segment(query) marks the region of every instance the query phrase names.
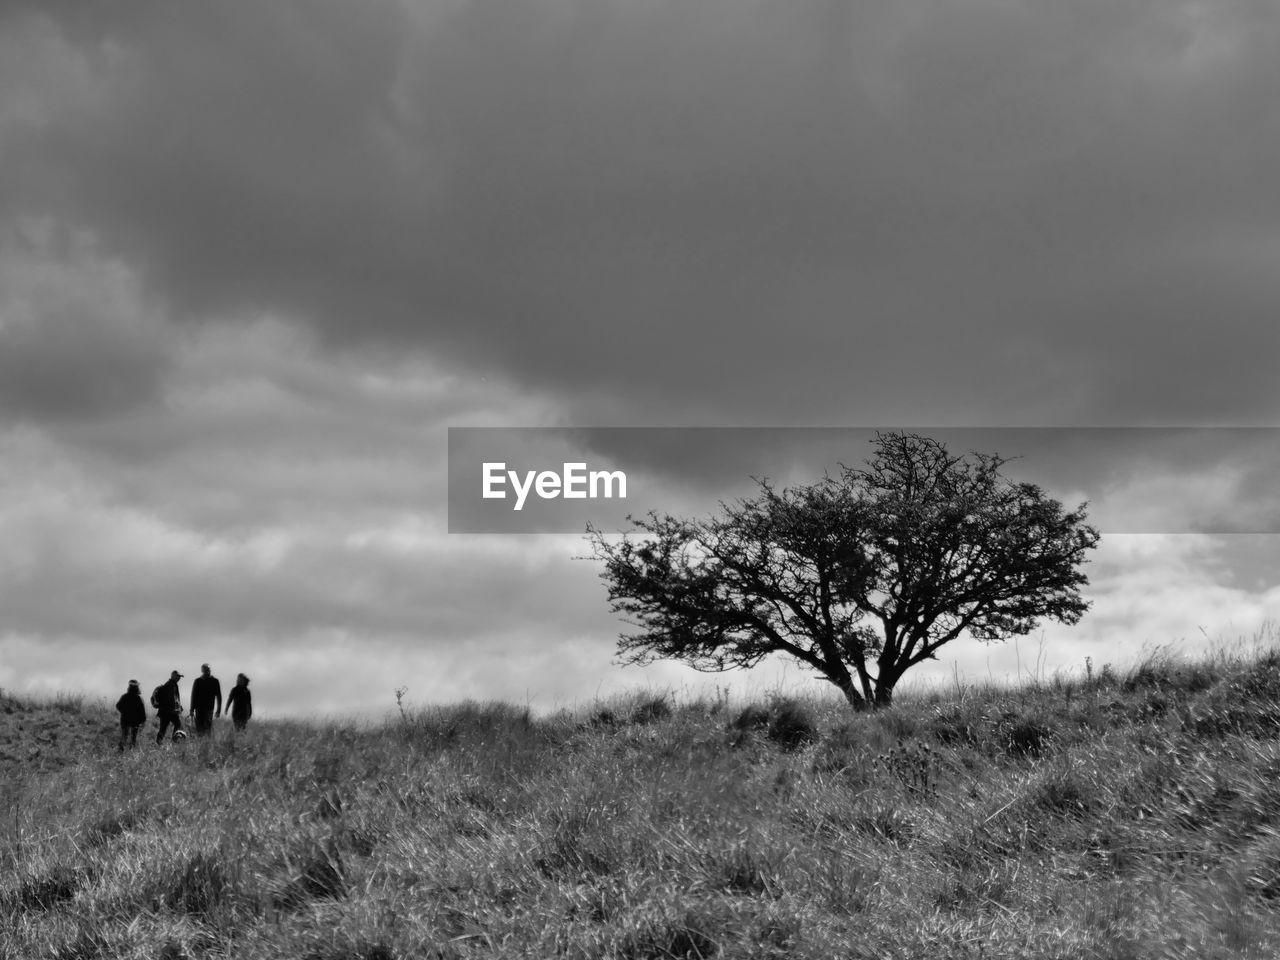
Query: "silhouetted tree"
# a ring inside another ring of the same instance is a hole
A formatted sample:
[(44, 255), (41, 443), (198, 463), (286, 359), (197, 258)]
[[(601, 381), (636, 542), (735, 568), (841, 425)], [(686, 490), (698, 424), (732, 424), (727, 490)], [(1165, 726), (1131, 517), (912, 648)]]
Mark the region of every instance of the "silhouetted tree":
[(639, 632), (619, 635), (618, 656), (631, 664), (672, 658), (706, 671), (752, 666), (773, 652), (791, 656), (836, 685), (855, 709), (888, 705), (903, 673), (962, 635), (989, 642), (1028, 633), (1042, 617), (1075, 624), (1089, 606), (1079, 593), (1088, 580), (1078, 569), (1100, 537), (1086, 522), (1085, 503), (1070, 513), (1034, 484), (1012, 482), (1000, 472), (1007, 459), (991, 454), (952, 455), (939, 441), (909, 433), (877, 433), (874, 454), (864, 466), (816, 483), (778, 490), (762, 479), (757, 496), (722, 506), (720, 515), (700, 520), (655, 514), (629, 519), (636, 529), (618, 539), (589, 526), (587, 533), (614, 611), (626, 615)]

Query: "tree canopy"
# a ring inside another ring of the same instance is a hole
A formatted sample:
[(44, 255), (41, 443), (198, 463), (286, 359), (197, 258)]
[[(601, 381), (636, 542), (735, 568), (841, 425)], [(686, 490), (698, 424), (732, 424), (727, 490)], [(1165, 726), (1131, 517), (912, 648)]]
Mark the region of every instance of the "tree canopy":
[(835, 684), (855, 709), (888, 705), (902, 674), (962, 635), (989, 642), (1029, 633), (1042, 618), (1075, 624), (1089, 606), (1080, 593), (1088, 580), (1078, 569), (1100, 536), (1086, 521), (1086, 503), (1069, 512), (1034, 484), (1014, 482), (1001, 472), (1008, 460), (995, 454), (952, 455), (939, 441), (907, 432), (881, 432), (867, 463), (813, 483), (779, 490), (760, 479), (756, 496), (725, 505), (716, 516), (693, 520), (655, 513), (629, 520), (635, 528), (617, 538), (590, 526), (587, 533), (613, 608), (638, 629), (619, 636), (618, 656), (631, 664), (672, 658), (707, 672), (754, 665), (775, 652), (790, 656)]

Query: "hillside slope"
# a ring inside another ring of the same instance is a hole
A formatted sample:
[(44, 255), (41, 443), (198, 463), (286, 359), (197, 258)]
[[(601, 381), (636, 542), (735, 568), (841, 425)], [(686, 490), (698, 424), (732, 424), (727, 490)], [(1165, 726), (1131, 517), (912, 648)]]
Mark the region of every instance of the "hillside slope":
[(911, 698), (882, 713), (854, 716), (832, 703), (775, 702), (746, 708), (639, 698), (536, 721), (514, 706), (469, 704), (425, 711), (368, 731), (327, 724), (261, 723), (238, 738), (222, 727), (213, 741), (114, 753), (113, 720), (106, 705), (9, 703), (25, 737), (3, 740), (8, 763), (23, 763), (8, 783), (0, 828), (0, 958), (307, 958), (313, 960), (492, 957), (667, 958), (1069, 958), (1274, 957), (1280, 951), (1280, 651), (1183, 664), (1159, 655), (1128, 674)]
[(60, 769), (98, 753), (109, 745), (115, 747), (118, 730), (114, 713), (108, 714), (105, 703), (86, 709), (83, 697), (63, 695), (50, 701), (33, 701), (12, 696), (0, 690), (0, 783), (13, 784), (45, 771)]

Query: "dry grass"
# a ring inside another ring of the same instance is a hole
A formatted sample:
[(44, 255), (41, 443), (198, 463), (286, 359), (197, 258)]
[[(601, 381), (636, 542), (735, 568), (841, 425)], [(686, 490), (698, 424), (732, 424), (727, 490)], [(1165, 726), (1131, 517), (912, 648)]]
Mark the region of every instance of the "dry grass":
[(831, 703), (779, 700), (745, 709), (647, 696), (542, 719), (506, 704), (467, 704), (399, 715), (379, 729), (279, 722), (252, 725), (245, 735), (116, 755), (109, 708), (68, 697), (41, 703), (4, 699), (6, 731), (40, 732), (43, 767), (11, 739), (0, 834), (0, 958), (305, 958), (309, 960), (494, 957), (649, 958), (1223, 958), (1280, 956), (1280, 651), (1187, 661), (1159, 652), (1129, 673), (917, 696), (881, 713), (853, 716)]

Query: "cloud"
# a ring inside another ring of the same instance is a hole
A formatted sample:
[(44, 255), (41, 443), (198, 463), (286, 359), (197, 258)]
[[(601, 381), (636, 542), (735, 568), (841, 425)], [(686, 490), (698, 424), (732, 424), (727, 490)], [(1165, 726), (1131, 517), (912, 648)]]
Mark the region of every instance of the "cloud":
[[(18, 155), (45, 172), (26, 181), (28, 202), (99, 231), (185, 317), (268, 309), (313, 325), (330, 343), (408, 344), (564, 397), (567, 408), (628, 422), (692, 420), (866, 422), (887, 416), (996, 422), (1247, 420), (1273, 393), (1263, 374), (1277, 274), (1197, 249), (1211, 235), (1219, 248), (1256, 250), (1278, 227), (1269, 176), (1280, 151), (1274, 115), (1276, 15), (1268, 4), (1241, 1), (1205, 8), (1145, 3), (893, 3), (648, 3), (503, 0), (484, 4), (278, 4), (267, 10), (227, 7), (134, 16), (95, 9), (28, 14), (20, 26), (45, 40), (31, 73), (64, 61), (94, 78), (96, 111), (85, 111), (80, 95), (40, 101), (41, 124), (19, 123)], [(1237, 391), (1191, 372), (1208, 365), (1237, 370)]]
[(98, 417), (143, 405), (157, 395), (169, 359), (163, 322), (149, 303), (133, 271), (119, 261), (99, 254), (89, 238), (70, 234), (45, 221), (20, 223), (20, 230), (0, 238), (0, 411), (13, 418), (39, 421)]

